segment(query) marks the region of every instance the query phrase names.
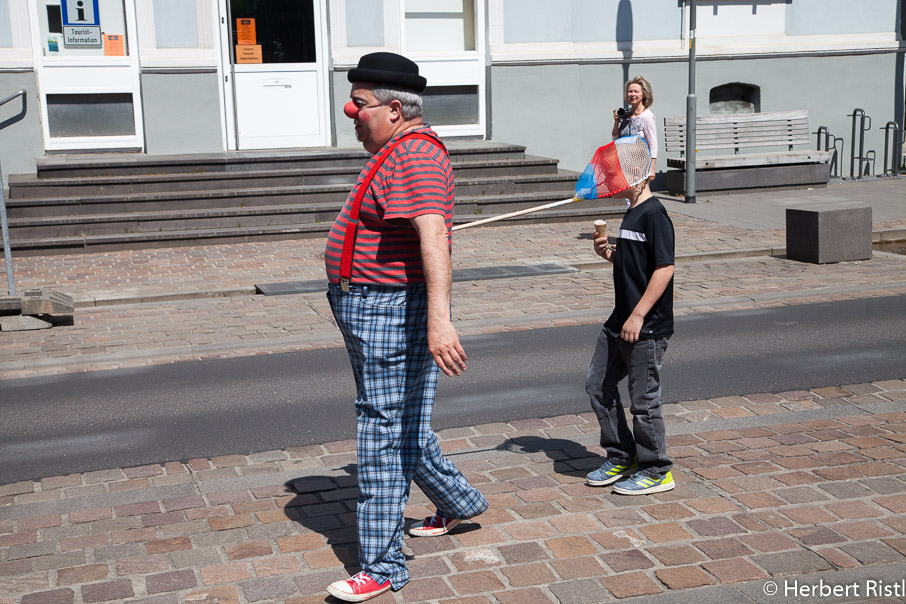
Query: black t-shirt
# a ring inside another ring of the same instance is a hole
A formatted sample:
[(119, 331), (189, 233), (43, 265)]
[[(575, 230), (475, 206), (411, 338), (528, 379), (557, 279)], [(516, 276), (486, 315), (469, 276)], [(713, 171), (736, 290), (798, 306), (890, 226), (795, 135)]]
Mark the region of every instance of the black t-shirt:
[[(674, 228), (665, 208), (657, 198), (651, 197), (626, 212), (622, 221), (613, 258), (614, 262), (613, 271), (615, 299), (615, 309), (604, 326), (613, 337), (619, 337), (622, 327), (642, 297), (657, 266), (674, 265)], [(646, 339), (668, 337), (673, 334), (673, 278), (666, 290), (646, 316), (639, 338)]]

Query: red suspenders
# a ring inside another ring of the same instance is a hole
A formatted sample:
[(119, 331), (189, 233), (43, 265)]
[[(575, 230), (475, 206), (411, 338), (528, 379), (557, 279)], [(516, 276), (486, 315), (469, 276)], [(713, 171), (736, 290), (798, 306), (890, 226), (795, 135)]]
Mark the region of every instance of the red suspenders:
[(376, 159), (362, 183), (353, 201), (345, 231), (340, 270), (340, 282), (342, 291), (349, 292), (356, 234), (359, 221), (359, 212), (362, 201), (374, 177), (386, 159), (395, 148), (406, 139), (417, 138), (438, 145), (438, 141), (432, 136), (422, 133), (403, 134), (404, 135), (382, 151)]

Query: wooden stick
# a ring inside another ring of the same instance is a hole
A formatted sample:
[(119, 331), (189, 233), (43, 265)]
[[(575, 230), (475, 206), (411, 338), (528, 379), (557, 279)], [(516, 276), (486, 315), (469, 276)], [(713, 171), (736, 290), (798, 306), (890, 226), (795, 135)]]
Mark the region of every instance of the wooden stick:
[(454, 231), (481, 225), (506, 219), (539, 211), (570, 203), (579, 200), (575, 198), (571, 198), (543, 205), (517, 211), (501, 215), (478, 220), (468, 223), (453, 226), (451, 230)]

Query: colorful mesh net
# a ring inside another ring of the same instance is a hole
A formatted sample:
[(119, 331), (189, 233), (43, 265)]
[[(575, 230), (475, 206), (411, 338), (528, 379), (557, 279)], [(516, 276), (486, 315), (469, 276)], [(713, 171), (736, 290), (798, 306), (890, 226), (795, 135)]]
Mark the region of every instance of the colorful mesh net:
[(636, 185), (649, 177), (651, 170), (651, 157), (647, 142), (641, 136), (635, 135), (621, 138), (597, 149), (592, 159), (581, 175), (576, 185), (575, 200), (609, 197)]

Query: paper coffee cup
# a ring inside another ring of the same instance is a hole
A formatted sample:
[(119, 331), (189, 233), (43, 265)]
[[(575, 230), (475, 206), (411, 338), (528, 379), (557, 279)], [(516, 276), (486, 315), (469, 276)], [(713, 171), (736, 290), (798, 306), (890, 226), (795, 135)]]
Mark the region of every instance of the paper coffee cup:
[(605, 220), (594, 220), (594, 227), (598, 238), (606, 237), (606, 226), (607, 224)]

